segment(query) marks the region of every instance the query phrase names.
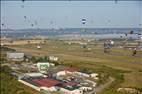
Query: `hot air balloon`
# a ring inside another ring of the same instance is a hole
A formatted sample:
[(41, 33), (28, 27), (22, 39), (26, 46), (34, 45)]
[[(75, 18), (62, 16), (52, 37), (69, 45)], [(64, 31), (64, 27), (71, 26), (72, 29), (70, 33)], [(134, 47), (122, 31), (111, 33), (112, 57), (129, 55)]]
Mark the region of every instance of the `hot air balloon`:
[(25, 2), (25, 0), (22, 0), (22, 2)]
[(31, 24), (31, 27), (35, 26), (33, 25), (35, 24)]
[(24, 5), (21, 5), (21, 8), (24, 8)]
[(50, 24), (53, 24), (53, 21), (50, 21)]
[(82, 24), (85, 24), (86, 23), (86, 19), (82, 19)]
[[(21, 5), (21, 8), (24, 8), (24, 5)], [(25, 1), (26, 0), (22, 0), (23, 4)]]
[[(85, 25), (86, 23), (86, 19), (82, 19), (82, 24)], [(82, 31), (86, 32), (86, 29), (85, 28), (80, 31)]]
[(109, 19), (106, 21), (109, 23), (112, 21)]
[(117, 4), (117, 1), (119, 0), (115, 0), (115, 4)]
[(24, 16), (24, 19), (28, 18), (26, 17), (28, 16)]
[(2, 26), (4, 26), (4, 23), (2, 23)]
[(36, 21), (33, 23), (36, 25), (39, 23)]

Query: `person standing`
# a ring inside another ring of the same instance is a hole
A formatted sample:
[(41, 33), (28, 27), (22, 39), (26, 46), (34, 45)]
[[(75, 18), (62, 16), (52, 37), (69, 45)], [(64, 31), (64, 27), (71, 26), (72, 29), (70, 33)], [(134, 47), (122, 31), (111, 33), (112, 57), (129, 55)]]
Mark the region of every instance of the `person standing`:
[(114, 41), (110, 40), (111, 47), (115, 46), (114, 45)]
[(104, 42), (104, 53), (108, 53), (110, 49), (110, 44), (109, 40), (108, 40)]
[(107, 53), (107, 42), (105, 40), (104, 45), (104, 53)]
[(137, 53), (137, 49), (135, 48), (134, 47), (132, 56), (135, 56)]

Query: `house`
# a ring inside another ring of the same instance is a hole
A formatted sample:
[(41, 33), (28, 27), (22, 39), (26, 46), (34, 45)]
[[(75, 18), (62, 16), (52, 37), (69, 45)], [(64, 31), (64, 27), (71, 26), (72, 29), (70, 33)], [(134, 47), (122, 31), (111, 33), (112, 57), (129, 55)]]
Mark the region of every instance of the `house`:
[(7, 58), (8, 60), (19, 61), (23, 61), (24, 59), (24, 53), (12, 52), (8, 52), (7, 54)]
[(49, 56), (49, 60), (52, 61), (58, 61), (59, 58), (54, 56)]
[(20, 79), (19, 78), (19, 82), (20, 82), (38, 91), (43, 91), (41, 90), (50, 91), (57, 91), (58, 87), (55, 86), (58, 85), (60, 82), (56, 80), (45, 77), (24, 77)]
[(89, 74), (77, 71), (77, 72), (74, 73), (76, 74), (83, 77), (90, 77), (90, 75)]
[(34, 72), (32, 73), (27, 73), (23, 74), (26, 76), (33, 77), (47, 77), (47, 76), (41, 73), (38, 73)]
[(69, 67), (64, 67), (64, 68), (56, 73), (57, 78), (59, 76), (70, 74), (73, 74), (79, 70), (77, 68)]
[(64, 94), (83, 94), (83, 91), (79, 89), (71, 90), (63, 88), (60, 88), (60, 89), (63, 93)]
[[(77, 68), (72, 67), (68, 67), (59, 65), (57, 66), (51, 67), (50, 63), (46, 62), (38, 62), (39, 65), (36, 65), (41, 69), (45, 69), (48, 75), (45, 75), (41, 73), (26, 73), (22, 76), (20, 77), (19, 81), (24, 84), (31, 87), (36, 90), (41, 91), (45, 91), (49, 92), (54, 91), (59, 91), (63, 93), (61, 94), (84, 94), (84, 92), (92, 91), (95, 86), (96, 86), (96, 82), (86, 79), (82, 79), (82, 81), (80, 77), (79, 77), (81, 75), (83, 77), (91, 77), (89, 76), (95, 77), (98, 75), (94, 73), (92, 74), (88, 74), (80, 72), (79, 72)], [(49, 76), (50, 72), (52, 76)], [(79, 75), (78, 77), (77, 78), (77, 74)], [(47, 71), (48, 66), (49, 68)], [(39, 70), (42, 71), (44, 70)], [(72, 75), (67, 75), (70, 74)], [(44, 68), (41, 68), (42, 67)]]
[(46, 73), (48, 68), (52, 66), (55, 66), (55, 64), (47, 62), (38, 62), (37, 65), (38, 70), (42, 73)]
[(31, 74), (28, 74), (20, 79), (18, 81), (38, 91), (46, 91), (50, 92), (55, 91), (61, 91), (62, 93), (63, 94), (83, 94), (83, 89), (79, 88), (81, 87), (77, 85), (79, 84), (75, 82), (66, 82), (66, 83), (53, 79), (47, 77), (43, 77), (40, 73), (35, 73)]
[(47, 78), (42, 78), (44, 79), (33, 79), (32, 81), (37, 84), (38, 84), (40, 88), (40, 92), (42, 90), (53, 91), (57, 91), (57, 89), (56, 85), (60, 83), (59, 81)]
[(83, 90), (80, 89), (80, 86), (78, 86), (78, 83), (74, 82), (67, 82), (62, 84), (58, 87), (60, 87), (60, 91), (64, 94), (83, 94)]
[(94, 73), (90, 74), (90, 78), (91, 77), (95, 79), (98, 80), (98, 76), (97, 78), (98, 74), (97, 73)]

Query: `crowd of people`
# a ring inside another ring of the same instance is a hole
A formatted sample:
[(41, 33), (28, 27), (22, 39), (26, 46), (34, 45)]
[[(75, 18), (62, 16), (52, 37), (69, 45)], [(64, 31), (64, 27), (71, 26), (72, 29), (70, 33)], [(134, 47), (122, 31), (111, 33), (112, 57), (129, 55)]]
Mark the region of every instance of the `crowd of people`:
[(114, 46), (114, 41), (110, 40), (108, 40), (104, 42), (104, 53), (109, 53), (111, 48)]
[[(112, 50), (111, 49), (114, 45), (114, 41), (110, 40), (106, 40), (104, 43), (104, 53), (108, 53)], [(132, 56), (135, 56), (137, 53), (137, 48), (135, 47), (133, 48), (132, 49)]]

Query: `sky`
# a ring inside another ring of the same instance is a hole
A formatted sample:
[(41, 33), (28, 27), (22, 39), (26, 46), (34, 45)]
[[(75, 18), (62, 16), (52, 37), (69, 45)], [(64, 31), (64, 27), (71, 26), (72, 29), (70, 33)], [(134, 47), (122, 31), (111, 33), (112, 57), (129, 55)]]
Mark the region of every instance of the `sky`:
[[(1, 27), (4, 28), (18, 29), (31, 28), (126, 28), (128, 27), (133, 28), (142, 27), (142, 1), (118, 1), (117, 3), (114, 1), (46, 1), (42, 0), (44, 1), (24, 1), (26, 2), (18, 1), (1, 1)], [(86, 19), (86, 23), (82, 25), (82, 19)]]

